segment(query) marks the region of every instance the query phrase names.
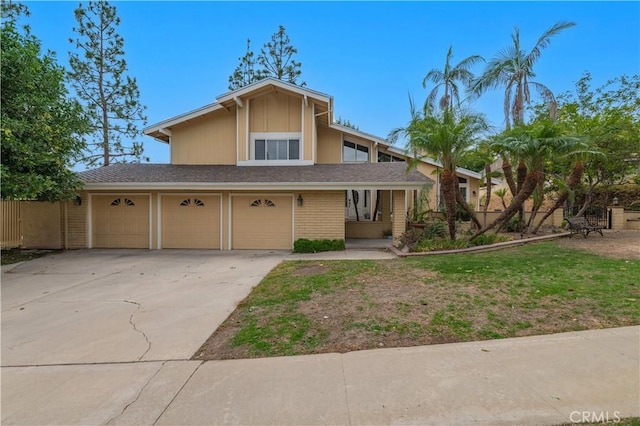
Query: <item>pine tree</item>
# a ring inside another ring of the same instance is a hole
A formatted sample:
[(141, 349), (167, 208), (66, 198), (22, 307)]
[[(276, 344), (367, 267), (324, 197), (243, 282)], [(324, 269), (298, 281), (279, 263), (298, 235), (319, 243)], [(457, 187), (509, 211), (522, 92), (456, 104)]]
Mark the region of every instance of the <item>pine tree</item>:
[(250, 47), (250, 39), (247, 39), (247, 50), (244, 56), (238, 59), (240, 64), (236, 68), (231, 76), (229, 76), (229, 90), (234, 90), (245, 86), (260, 80), (266, 77), (264, 71), (260, 69), (256, 69), (256, 61), (254, 58), (254, 53)]
[(124, 58), (124, 38), (116, 32), (120, 24), (120, 19), (117, 15), (115, 6), (111, 6), (107, 1), (88, 2), (86, 9), (81, 3), (75, 11), (78, 27), (73, 29), (77, 37), (68, 41), (76, 46), (77, 52), (70, 52), (71, 82), (78, 96), (84, 103), (91, 120), (93, 133), (88, 145), (88, 151), (83, 160), (88, 166), (101, 165), (106, 166), (113, 162), (120, 162), (148, 160), (142, 156), (143, 152), (142, 142), (134, 140), (142, 134), (138, 125), (146, 125), (145, 107), (139, 102), (140, 95), (136, 79), (126, 75), (127, 64)]
[(297, 49), (292, 45), (284, 27), (280, 25), (278, 31), (271, 36), (271, 41), (264, 44), (258, 57), (254, 59), (254, 53), (250, 47), (250, 39), (247, 40), (247, 50), (244, 56), (238, 59), (239, 63), (232, 75), (229, 76), (229, 89), (234, 90), (245, 86), (268, 77), (272, 77), (284, 81), (302, 86), (306, 85), (305, 81), (299, 84), (298, 80), (301, 75), (301, 63), (294, 60), (293, 57), (297, 53)]
[(258, 63), (262, 65), (267, 75), (291, 83), (306, 86), (305, 82), (298, 84), (297, 80), (301, 75), (301, 62), (296, 62), (293, 58), (297, 53), (297, 49), (291, 44), (289, 36), (286, 33), (284, 26), (280, 25), (278, 31), (273, 34), (270, 42), (265, 43), (258, 58)]

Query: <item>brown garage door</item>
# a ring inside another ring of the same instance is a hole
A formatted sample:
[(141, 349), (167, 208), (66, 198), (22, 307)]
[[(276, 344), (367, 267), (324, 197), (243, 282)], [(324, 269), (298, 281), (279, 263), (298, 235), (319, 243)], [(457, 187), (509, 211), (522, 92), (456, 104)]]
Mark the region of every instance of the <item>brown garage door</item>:
[(292, 197), (280, 195), (258, 196), (232, 196), (232, 249), (292, 249)]
[(92, 247), (99, 248), (149, 248), (149, 195), (93, 195), (92, 200)]
[(220, 249), (220, 196), (185, 195), (162, 195), (162, 248), (179, 248)]

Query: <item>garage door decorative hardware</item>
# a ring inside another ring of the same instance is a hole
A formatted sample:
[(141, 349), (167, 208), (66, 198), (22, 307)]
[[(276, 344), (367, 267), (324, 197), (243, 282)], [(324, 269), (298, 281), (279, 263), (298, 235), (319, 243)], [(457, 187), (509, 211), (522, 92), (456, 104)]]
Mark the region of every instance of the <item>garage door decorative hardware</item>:
[(192, 205), (198, 207), (204, 207), (205, 205), (203, 201), (199, 199), (186, 199), (181, 202), (180, 206), (190, 206)]
[[(111, 203), (111, 206), (118, 206), (122, 203), (122, 199), (120, 198), (116, 198), (118, 199), (114, 199)], [(135, 206), (135, 203), (131, 200), (127, 198), (124, 199), (124, 204), (127, 206)]]
[(274, 207), (276, 206), (274, 202), (272, 200), (266, 199), (264, 201), (260, 199), (256, 199), (258, 200), (254, 200), (250, 205), (250, 207), (260, 207), (264, 205), (266, 207)]

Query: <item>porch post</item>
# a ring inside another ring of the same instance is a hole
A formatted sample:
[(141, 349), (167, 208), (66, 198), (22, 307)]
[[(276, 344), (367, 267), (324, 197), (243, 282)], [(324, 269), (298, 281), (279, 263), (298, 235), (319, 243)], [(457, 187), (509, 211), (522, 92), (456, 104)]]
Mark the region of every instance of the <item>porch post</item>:
[(394, 243), (398, 242), (401, 235), (405, 232), (406, 226), (406, 190), (393, 190), (392, 193), (393, 202), (392, 204), (393, 208), (392, 215), (392, 236)]

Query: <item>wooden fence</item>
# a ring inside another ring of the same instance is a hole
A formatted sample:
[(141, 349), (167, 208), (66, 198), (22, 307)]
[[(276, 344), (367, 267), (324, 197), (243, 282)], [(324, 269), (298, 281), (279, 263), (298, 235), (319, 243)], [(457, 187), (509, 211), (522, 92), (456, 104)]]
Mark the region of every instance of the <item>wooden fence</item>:
[(21, 244), (21, 228), (20, 201), (12, 201), (0, 200), (0, 210), (2, 217), (0, 231), (0, 248), (5, 249), (19, 247)]

